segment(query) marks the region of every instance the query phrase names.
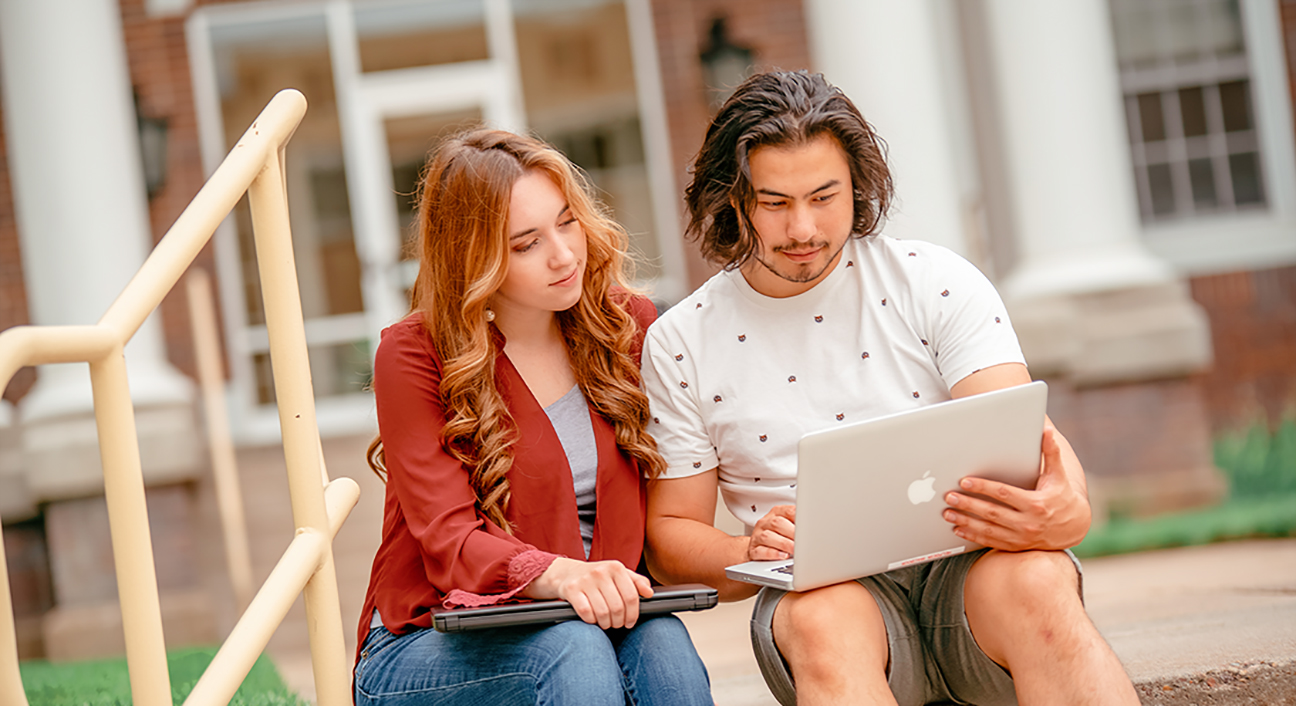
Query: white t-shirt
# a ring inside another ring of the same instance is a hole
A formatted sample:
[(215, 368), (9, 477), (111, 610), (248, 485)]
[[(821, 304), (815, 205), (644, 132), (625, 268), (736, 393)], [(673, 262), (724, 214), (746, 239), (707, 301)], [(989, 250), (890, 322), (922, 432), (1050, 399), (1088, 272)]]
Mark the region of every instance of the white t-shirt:
[(969, 374), (983, 368), (1024, 359), (1000, 297), (982, 273), (955, 253), (924, 241), (901, 241), (881, 235), (849, 240), (835, 269), (813, 289), (791, 298), (769, 298), (754, 291), (739, 271), (722, 271), (658, 319), (647, 332), (643, 356), (643, 384), (651, 403), (650, 429), (669, 467), (663, 478), (685, 477), (719, 467), (719, 484), (727, 506), (749, 528), (775, 505), (794, 503), (798, 441), (803, 434), (835, 425), (869, 419), (950, 399), (949, 388)]

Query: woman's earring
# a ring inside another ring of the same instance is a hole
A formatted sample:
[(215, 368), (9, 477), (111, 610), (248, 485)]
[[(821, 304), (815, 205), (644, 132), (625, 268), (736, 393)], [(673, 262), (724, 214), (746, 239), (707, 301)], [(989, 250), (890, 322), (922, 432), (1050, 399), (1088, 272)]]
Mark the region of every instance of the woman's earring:
[(487, 323), (493, 322), (495, 319), (495, 314), (492, 309), (487, 308), (485, 311), (485, 319)]

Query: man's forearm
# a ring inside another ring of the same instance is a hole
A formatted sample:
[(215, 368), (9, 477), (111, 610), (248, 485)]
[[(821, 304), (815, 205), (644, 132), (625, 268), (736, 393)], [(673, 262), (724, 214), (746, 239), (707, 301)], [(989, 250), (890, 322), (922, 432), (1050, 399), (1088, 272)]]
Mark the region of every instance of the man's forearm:
[(722, 601), (737, 601), (753, 595), (759, 587), (754, 585), (727, 579), (724, 572), (725, 567), (747, 561), (748, 538), (731, 536), (720, 530), (692, 519), (673, 517), (658, 517), (650, 520), (647, 529), (647, 555), (650, 570), (657, 579), (669, 583), (702, 583), (716, 588)]

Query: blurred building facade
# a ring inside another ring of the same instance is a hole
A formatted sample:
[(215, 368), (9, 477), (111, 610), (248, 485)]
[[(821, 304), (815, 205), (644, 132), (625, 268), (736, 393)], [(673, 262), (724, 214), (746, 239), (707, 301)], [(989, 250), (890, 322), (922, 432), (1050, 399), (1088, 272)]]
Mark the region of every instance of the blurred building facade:
[[(934, 241), (962, 253), (995, 281), (1009, 306), (1035, 376), (1051, 381), (1050, 413), (1084, 459), (1100, 509), (1138, 514), (1205, 503), (1226, 491), (1210, 457), (1212, 436), (1255, 423), (1273, 424), (1296, 409), (1296, 0), (911, 0), (267, 0), (263, 1), (91, 0), (59, 4), (0, 0), (0, 325), (94, 323), (271, 95), (288, 86), (304, 91), (311, 108), (289, 147), (287, 184), (321, 430), (330, 439), (364, 439), (374, 431), (372, 398), (364, 389), (377, 332), (404, 314), (416, 264), (408, 248), (412, 193), (422, 161), (440, 134), (479, 121), (533, 132), (557, 145), (590, 174), (641, 254), (640, 280), (664, 306), (679, 299), (713, 272), (682, 239), (682, 188), (711, 113), (732, 86), (753, 70), (810, 68), (846, 90), (887, 141), (899, 199), (887, 234)], [(0, 515), (26, 654), (93, 654), (84, 628), (115, 608), (110, 552), (105, 536), (88, 377), (74, 366), (21, 372), (0, 400)], [(155, 538), (171, 619), (203, 639), (214, 623), (193, 567), (195, 485), (206, 471), (188, 318), (182, 293), (171, 295), (128, 350)], [(243, 448), (274, 446), (279, 436), (246, 205), (224, 224), (198, 262), (218, 280), (232, 425)], [(358, 458), (338, 458), (331, 468), (360, 468)]]

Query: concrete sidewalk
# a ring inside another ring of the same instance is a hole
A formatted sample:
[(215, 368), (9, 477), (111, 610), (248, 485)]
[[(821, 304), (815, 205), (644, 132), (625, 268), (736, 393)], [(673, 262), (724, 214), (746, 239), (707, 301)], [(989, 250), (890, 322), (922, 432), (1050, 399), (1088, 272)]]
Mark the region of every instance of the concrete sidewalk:
[[(1112, 646), (1148, 704), (1296, 704), (1296, 539), (1248, 541), (1093, 559), (1084, 562), (1086, 602), (1094, 622)], [(777, 704), (763, 684), (747, 638), (751, 600), (683, 616), (711, 675), (716, 706), (773, 706)]]

